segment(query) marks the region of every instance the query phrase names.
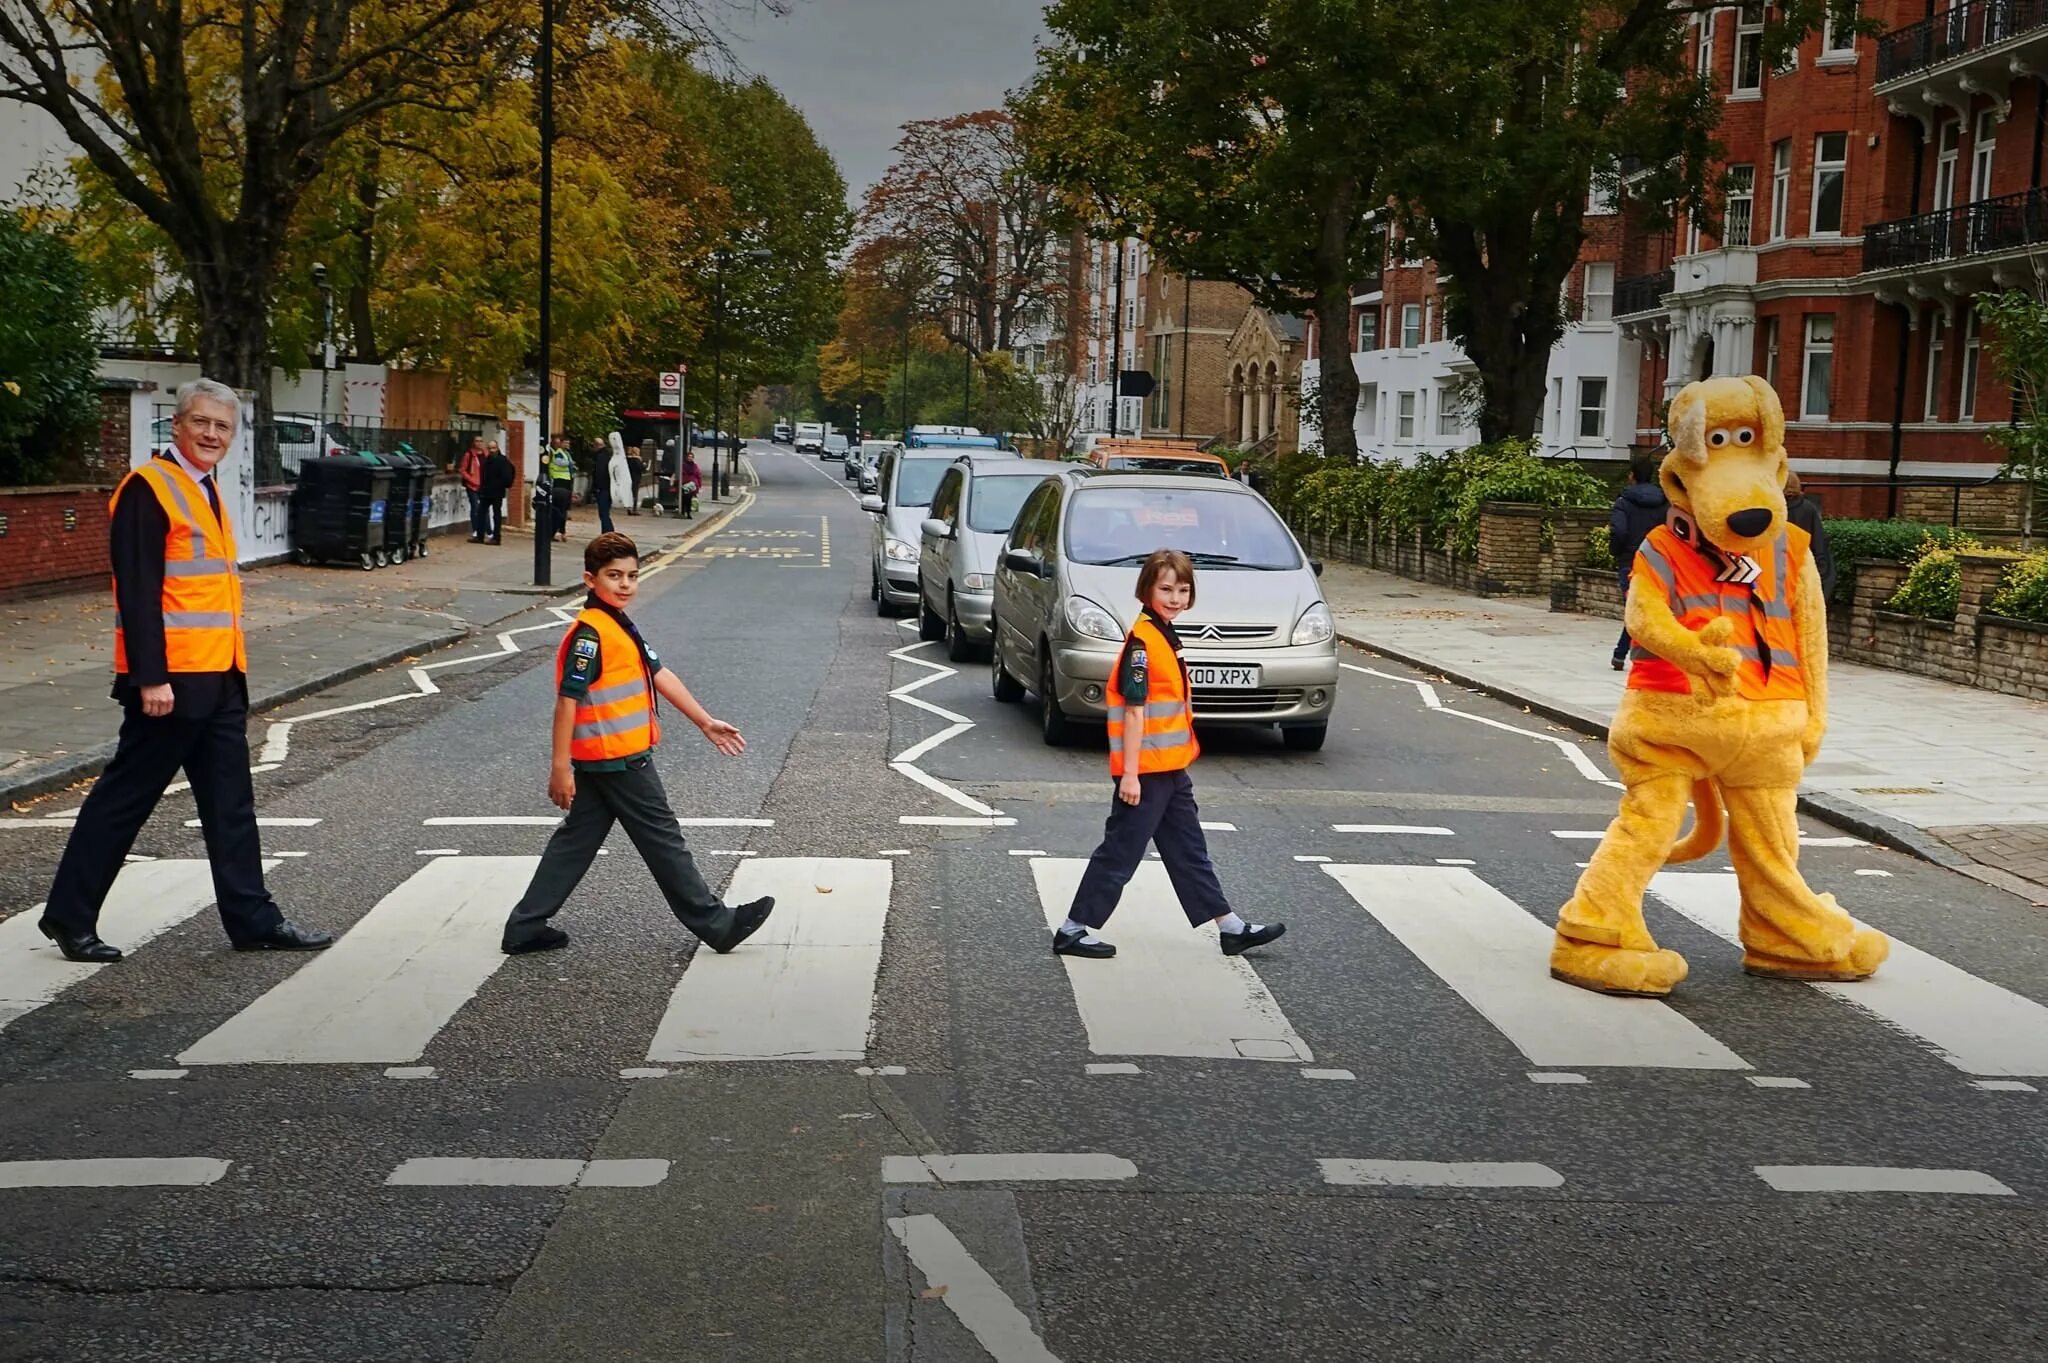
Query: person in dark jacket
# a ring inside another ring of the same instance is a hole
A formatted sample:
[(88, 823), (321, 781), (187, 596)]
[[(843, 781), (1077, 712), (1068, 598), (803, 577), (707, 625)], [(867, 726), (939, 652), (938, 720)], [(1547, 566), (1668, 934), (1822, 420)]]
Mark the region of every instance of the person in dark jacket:
[(1789, 473), (1785, 491), (1788, 518), (1791, 523), (1807, 532), (1811, 541), (1811, 552), (1822, 581), (1824, 602), (1832, 597), (1836, 579), (1836, 568), (1824, 529), (1821, 509), (1817, 500), (1805, 494), (1797, 473)]
[[(1613, 503), (1610, 518), (1610, 543), (1620, 588), (1625, 602), (1634, 558), (1644, 539), (1653, 528), (1664, 523), (1669, 511), (1669, 503), (1658, 482), (1659, 462), (1652, 458), (1638, 458), (1631, 463), (1631, 483)], [(1617, 671), (1625, 670), (1631, 646), (1631, 639), (1624, 625), (1611, 658), (1611, 667)]]
[(505, 499), (516, 481), (516, 473), (510, 458), (505, 455), (496, 440), (488, 443), (482, 479), (482, 489), (489, 530), (489, 544), (501, 544)]

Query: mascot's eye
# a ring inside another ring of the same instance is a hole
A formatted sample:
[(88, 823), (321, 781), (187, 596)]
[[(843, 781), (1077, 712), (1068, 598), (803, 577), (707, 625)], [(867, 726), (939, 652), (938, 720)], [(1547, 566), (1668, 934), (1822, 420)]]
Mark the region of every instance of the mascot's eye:
[(1726, 446), (1729, 439), (1729, 433), (1724, 430), (1716, 429), (1709, 434), (1708, 442), (1711, 446), (1718, 447)]
[(1756, 434), (1752, 428), (1738, 428), (1734, 434), (1737, 442), (1743, 445), (1752, 444), (1756, 438)]

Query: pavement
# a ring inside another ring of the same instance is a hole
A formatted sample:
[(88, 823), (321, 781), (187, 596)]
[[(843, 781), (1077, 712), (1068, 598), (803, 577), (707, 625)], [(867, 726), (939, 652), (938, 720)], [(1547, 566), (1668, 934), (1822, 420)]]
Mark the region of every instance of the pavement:
[(1100, 832), (1109, 794), (1102, 739), (1046, 746), (1033, 705), (996, 702), (983, 663), (955, 664), (868, 598), (870, 528), (832, 464), (757, 448), (761, 496), (719, 531), (652, 566), (632, 616), (707, 708), (747, 736), (733, 760), (673, 722), (656, 761), (691, 848), (726, 897), (777, 896), (763, 933), (724, 957), (694, 949), (625, 837), (613, 837), (562, 914), (568, 950), (505, 959), (497, 936), (557, 818), (545, 795), (549, 662), (567, 607), (544, 599), (483, 635), (280, 706), (251, 727), (272, 889), (294, 918), (341, 934), (322, 956), (236, 955), (219, 932), (190, 793), (166, 796), (101, 920), (127, 960), (72, 970), (32, 934), (76, 791), (0, 818), (0, 1346), (9, 1363), (976, 1363), (1492, 1363), (1496, 1360), (2048, 1359), (2037, 1267), (2048, 1258), (2048, 954), (2037, 910), (1988, 884), (1804, 819), (1803, 871), (1897, 943), (1878, 981), (1814, 987), (1745, 976), (1731, 941), (1739, 896), (1721, 856), (1660, 878), (1647, 920), (1693, 971), (1667, 1002), (1598, 997), (1547, 978), (1548, 930), (1616, 796), (1598, 740), (1380, 655), (1348, 648), (1326, 747), (1292, 753), (1273, 732), (1206, 726), (1195, 780), (1222, 884), (1248, 917), (1287, 922), (1284, 939), (1236, 959), (1187, 925), (1162, 867), (1142, 865), (1107, 929), (1115, 961), (1055, 958), (1048, 933)]
[[(352, 567), (281, 564), (248, 570), (244, 576), (252, 710), (258, 712), (484, 631), (544, 597), (558, 597), (580, 589), (582, 547), (599, 529), (594, 508), (576, 508), (565, 541), (552, 544), (552, 587), (535, 587), (530, 527), (508, 527), (502, 546), (472, 544), (459, 532), (434, 537), (427, 557), (369, 572)], [(112, 671), (113, 601), (105, 589), (0, 604), (0, 804), (18, 803), (95, 776), (112, 757), (121, 711), (108, 697)], [(652, 554), (716, 526), (737, 502), (704, 502), (694, 520), (644, 514), (614, 520)]]
[[(1830, 728), (1802, 789), (1803, 809), (1843, 828), (2038, 900), (2048, 896), (2048, 704), (1869, 666), (1836, 663), (1830, 670)], [(1509, 599), (1483, 599), (1353, 565), (1329, 563), (1322, 581), (1342, 639), (1524, 706), (1529, 710), (1603, 739), (1626, 679), (1608, 666), (1618, 627), (1614, 622)]]

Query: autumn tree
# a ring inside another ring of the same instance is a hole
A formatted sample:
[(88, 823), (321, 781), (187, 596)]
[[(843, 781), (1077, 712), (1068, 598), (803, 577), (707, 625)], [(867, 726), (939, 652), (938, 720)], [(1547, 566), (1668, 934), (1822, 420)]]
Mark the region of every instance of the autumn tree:
[(92, 315), (93, 299), (82, 264), (67, 243), (14, 211), (0, 211), (0, 486), (40, 482), (58, 472), (69, 443), (97, 415), (96, 349)]
[(1368, 0), (1253, 0), (1226, 6), (1206, 0), (1160, 0), (1137, 9), (1114, 0), (1057, 0), (1046, 13), (1053, 40), (1041, 53), (1036, 80), (1017, 103), (1036, 176), (1062, 189), (1098, 236), (1142, 235), (1168, 267), (1186, 276), (1235, 282), (1273, 311), (1316, 316), (1325, 359), (1316, 393), (1326, 453), (1354, 459), (1357, 376), (1347, 362), (1352, 284), (1377, 270), (1383, 246), (1369, 219), (1382, 202), (1379, 145), (1388, 132), (1379, 88), (1383, 70), (1399, 59), (1401, 8)]

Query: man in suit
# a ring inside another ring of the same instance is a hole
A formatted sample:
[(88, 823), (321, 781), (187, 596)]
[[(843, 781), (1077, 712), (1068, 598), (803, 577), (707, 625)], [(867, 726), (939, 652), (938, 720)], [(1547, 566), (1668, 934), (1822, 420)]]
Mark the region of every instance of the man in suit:
[(186, 771), (200, 816), (221, 918), (235, 950), (319, 950), (332, 944), (332, 935), (302, 928), (286, 920), (264, 885), (247, 741), (246, 647), (241, 619), (242, 591), (233, 536), (214, 477), (237, 432), (241, 404), (232, 388), (201, 378), (179, 388), (172, 448), (129, 474), (116, 491), (110, 510), (116, 605), (114, 698), (125, 708), (115, 757), (87, 797), (65, 849), (39, 927), (68, 960), (91, 963), (117, 962), (123, 953), (97, 936), (97, 916), (135, 839), (178, 769)]

